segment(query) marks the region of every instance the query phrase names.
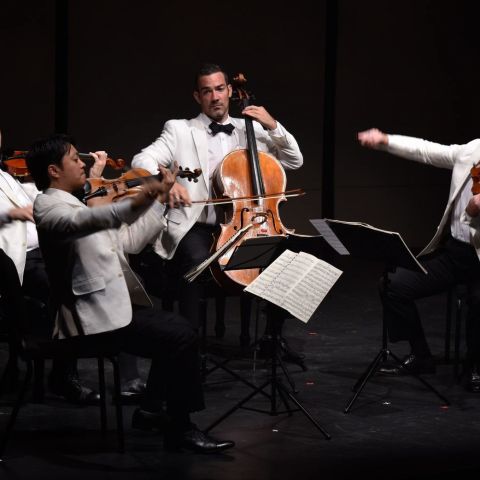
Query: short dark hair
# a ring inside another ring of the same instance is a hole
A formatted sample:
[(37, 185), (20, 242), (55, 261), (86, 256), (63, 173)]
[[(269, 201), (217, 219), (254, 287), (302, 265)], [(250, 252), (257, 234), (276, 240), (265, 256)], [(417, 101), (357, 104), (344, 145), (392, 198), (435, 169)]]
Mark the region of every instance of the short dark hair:
[(220, 72), (224, 75), (225, 82), (228, 86), (229, 82), (228, 75), (222, 67), (216, 64), (210, 63), (202, 63), (198, 69), (195, 79), (194, 90), (198, 92), (198, 82), (200, 77), (209, 75)]
[(33, 179), (38, 190), (46, 190), (50, 185), (51, 180), (48, 174), (48, 166), (54, 164), (62, 167), (62, 159), (68, 152), (71, 145), (76, 146), (73, 138), (64, 134), (53, 134), (48, 137), (36, 140), (31, 146), (26, 156), (27, 167)]

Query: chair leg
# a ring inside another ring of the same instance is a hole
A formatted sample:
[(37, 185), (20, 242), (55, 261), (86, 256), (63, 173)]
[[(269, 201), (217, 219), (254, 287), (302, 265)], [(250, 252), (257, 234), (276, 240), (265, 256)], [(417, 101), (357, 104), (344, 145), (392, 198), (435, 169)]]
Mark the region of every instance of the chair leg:
[(33, 361), (33, 378), (34, 376), (33, 385), (33, 392), (32, 397), (34, 403), (44, 403), (45, 391), (44, 385), (45, 363), (45, 359), (37, 359)]
[(10, 392), (15, 391), (18, 383), (19, 372), (18, 363), (18, 356), (14, 353), (10, 352), (5, 368), (4, 368), (0, 382), (0, 392)]
[(240, 295), (240, 305), (241, 325), (240, 340), (240, 344), (242, 348), (249, 346), (251, 341), (250, 332), (251, 306), (251, 298), (246, 295)]
[(462, 311), (463, 302), (460, 296), (456, 301), (455, 331), (454, 357), (454, 376), (456, 380), (459, 380), (460, 350), (461, 332)]
[(207, 298), (201, 298), (199, 304), (199, 326), (200, 332), (199, 343), (200, 363), (201, 377), (202, 383), (205, 382), (206, 377), (207, 365), (206, 361), (207, 353)]
[(451, 335), (452, 313), (452, 301), (453, 293), (451, 288), (447, 294), (446, 320), (445, 335), (444, 355), (444, 359), (446, 363), (450, 363)]
[(106, 437), (107, 429), (107, 422), (106, 399), (105, 371), (104, 366), (104, 357), (97, 357), (98, 369), (99, 390), (100, 396), (100, 413), (101, 427), (102, 435)]
[(123, 413), (121, 401), (121, 386), (120, 371), (119, 366), (118, 357), (115, 356), (110, 358), (113, 368), (114, 392), (114, 400), (116, 413), (117, 433), (118, 445), (118, 449), (120, 453), (124, 453), (125, 449), (124, 435), (123, 420)]
[(215, 326), (215, 330), (216, 338), (224, 338), (226, 328), (225, 325), (225, 309), (226, 299), (224, 295), (219, 295), (215, 297), (216, 317)]
[(23, 384), (20, 389), (15, 403), (9, 418), (3, 435), (0, 444), (0, 459), (2, 459), (8, 443), (9, 439), (17, 418), (18, 414), (27, 392), (30, 383), (32, 378), (33, 372), (33, 368), (32, 361), (28, 360), (26, 363), (27, 368)]

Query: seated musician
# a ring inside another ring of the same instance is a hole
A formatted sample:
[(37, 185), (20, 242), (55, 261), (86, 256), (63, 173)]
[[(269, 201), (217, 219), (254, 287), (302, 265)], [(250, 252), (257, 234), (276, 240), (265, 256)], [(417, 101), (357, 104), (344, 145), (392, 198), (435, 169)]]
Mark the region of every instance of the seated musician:
[[(157, 199), (165, 202), (176, 174), (160, 167), (163, 181), (152, 180), (144, 184), (137, 195), (116, 203), (89, 208), (71, 194), (83, 187), (86, 181), (85, 168), (71, 139), (59, 134), (35, 142), (27, 155), (27, 164), (36, 185), (44, 193), (37, 196), (34, 205), (34, 216), (57, 311), (55, 336), (68, 348), (74, 348), (76, 342), (91, 342), (97, 345), (110, 345), (135, 355), (151, 358), (152, 362), (142, 406), (134, 412), (133, 427), (165, 430), (164, 444), (167, 449), (187, 448), (203, 453), (216, 452), (233, 446), (233, 442), (214, 440), (196, 428), (190, 421), (190, 413), (204, 408), (203, 394), (201, 385), (196, 331), (181, 317), (154, 308), (140, 283), (129, 267), (124, 253), (136, 253), (165, 227), (164, 206)], [(166, 403), (166, 414), (161, 410), (164, 399)]]
[[(202, 168), (203, 175), (195, 186), (188, 182), (177, 181), (169, 192), (169, 207), (180, 206), (167, 212), (167, 228), (162, 231), (153, 248), (160, 257), (170, 260), (167, 265), (172, 277), (177, 278), (177, 295), (180, 313), (197, 329), (199, 318), (199, 301), (202, 295), (203, 284), (196, 281), (189, 283), (182, 279), (184, 274), (210, 256), (213, 234), (217, 233), (223, 217), (218, 208), (196, 204), (191, 205), (191, 200), (204, 200), (213, 197), (212, 178), (215, 170), (227, 154), (237, 149), (247, 148), (245, 123), (243, 119), (230, 117), (229, 110), (232, 87), (224, 70), (216, 64), (202, 64), (195, 77), (193, 96), (202, 112), (194, 119), (170, 120), (165, 123), (162, 134), (158, 139), (135, 156), (132, 162), (132, 167), (140, 167), (155, 173), (159, 165), (168, 166), (175, 160), (181, 167)], [(303, 158), (295, 138), (262, 106), (249, 105), (241, 113), (252, 118), (258, 151), (269, 153), (277, 158), (285, 169), (296, 169), (302, 166)], [(293, 360), (302, 361), (296, 352), (286, 351)], [(266, 335), (271, 331), (268, 325)]]
[[(472, 166), (480, 161), (480, 140), (476, 139), (464, 145), (442, 145), (417, 138), (398, 135), (388, 135), (377, 129), (371, 129), (358, 134), (359, 143), (366, 147), (382, 150), (418, 162), (452, 170), (449, 199), (442, 219), (434, 237), (420, 255), (420, 261), (429, 274), (419, 273), (399, 267), (389, 278), (388, 291), (381, 291), (385, 319), (391, 341), (408, 341), (412, 351), (403, 361), (410, 371), (417, 373), (435, 373), (436, 367), (421, 322), (415, 301), (439, 292), (445, 291), (459, 283), (466, 283), (468, 292), (467, 343), (467, 365), (466, 388), (473, 392), (480, 393), (480, 241), (479, 237), (480, 203), (480, 194), (472, 195), (472, 180), (470, 173)], [(405, 369), (384, 367), (384, 373), (401, 374)]]
[[(50, 291), (44, 263), (39, 247), (38, 237), (33, 218), (33, 201), (39, 193), (32, 182), (20, 182), (6, 171), (2, 169), (0, 173), (0, 248), (11, 258), (15, 265), (21, 285), (21, 290), (20, 294), (38, 301), (40, 305), (48, 305)], [(75, 361), (67, 357), (53, 360), (48, 382), (51, 392), (63, 397), (70, 402), (83, 405), (98, 403), (100, 397), (97, 392), (81, 384), (79, 379)], [(38, 335), (50, 335), (53, 328), (53, 321), (46, 312), (46, 307), (36, 314), (35, 322), (30, 325), (31, 333)], [(104, 159), (100, 151), (96, 153), (94, 166), (90, 170), (90, 176), (100, 177), (105, 165)], [(6, 169), (6, 165), (1, 165)]]

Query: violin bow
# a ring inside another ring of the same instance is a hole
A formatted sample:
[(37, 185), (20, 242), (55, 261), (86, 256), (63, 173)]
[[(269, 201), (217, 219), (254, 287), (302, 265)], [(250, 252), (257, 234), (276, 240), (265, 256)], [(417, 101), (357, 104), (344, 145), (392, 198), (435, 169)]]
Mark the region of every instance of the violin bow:
[(229, 204), (233, 202), (248, 200), (255, 200), (275, 198), (282, 197), (292, 197), (305, 195), (307, 193), (301, 189), (296, 189), (287, 191), (262, 195), (256, 195), (239, 197), (231, 198), (223, 198), (203, 200), (194, 201), (190, 202), (193, 204), (214, 205), (218, 205)]

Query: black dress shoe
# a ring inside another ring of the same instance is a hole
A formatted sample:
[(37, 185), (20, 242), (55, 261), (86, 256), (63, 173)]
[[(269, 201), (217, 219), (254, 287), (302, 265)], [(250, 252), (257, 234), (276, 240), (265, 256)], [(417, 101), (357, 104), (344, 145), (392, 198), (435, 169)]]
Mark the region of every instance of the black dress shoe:
[(143, 400), (146, 388), (146, 383), (142, 379), (138, 378), (134, 378), (126, 382), (121, 385), (120, 400), (122, 404), (126, 405), (139, 404)]
[(49, 390), (56, 395), (64, 397), (68, 402), (80, 405), (98, 405), (100, 402), (100, 397), (99, 393), (89, 388), (82, 385), (77, 375), (75, 374), (70, 374), (60, 380), (50, 377), (49, 382)]
[(137, 408), (134, 412), (132, 418), (132, 428), (138, 429), (146, 431), (158, 431), (163, 432), (167, 431), (171, 423), (170, 419), (166, 413), (162, 410), (156, 412), (152, 412)]
[(235, 446), (234, 441), (224, 441), (216, 440), (192, 425), (192, 428), (182, 433), (176, 432), (171, 432), (165, 435), (164, 442), (164, 449), (171, 451), (178, 451), (184, 449), (190, 450), (197, 453), (207, 454), (220, 452)]
[(388, 364), (381, 367), (377, 370), (381, 373), (391, 375), (426, 374), (434, 374), (436, 371), (436, 366), (433, 357), (419, 357), (414, 354), (408, 354), (403, 360), (401, 366)]
[(479, 368), (475, 366), (468, 371), (467, 378), (465, 385), (465, 388), (469, 391), (473, 393), (480, 393), (480, 372)]

